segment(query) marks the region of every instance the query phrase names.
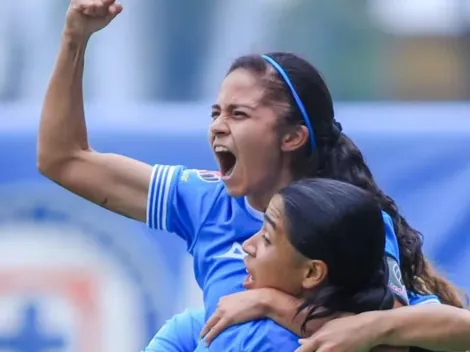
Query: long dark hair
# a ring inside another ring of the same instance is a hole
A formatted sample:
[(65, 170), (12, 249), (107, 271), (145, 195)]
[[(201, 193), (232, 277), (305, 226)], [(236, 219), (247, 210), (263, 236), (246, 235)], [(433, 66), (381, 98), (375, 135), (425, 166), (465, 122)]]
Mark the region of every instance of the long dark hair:
[[(422, 250), (423, 238), (421, 233), (411, 227), (399, 212), (395, 202), (378, 187), (358, 147), (342, 132), (340, 124), (335, 121), (333, 103), (328, 87), (317, 70), (309, 63), (296, 55), (288, 53), (270, 53), (266, 54), (280, 65), (288, 76), (298, 96), (303, 103), (313, 130), (316, 144), (314, 148), (308, 143), (294, 153), (292, 167), (294, 178), (298, 179), (311, 177), (330, 178), (350, 183), (370, 192), (375, 196), (383, 210), (391, 216), (399, 245), (402, 276), (408, 290), (422, 294), (435, 293), (443, 303), (463, 308), (463, 303), (457, 289), (444, 278), (436, 273), (424, 256)], [(265, 90), (264, 103), (274, 105), (282, 116), (279, 126), (280, 134), (286, 129), (306, 123), (302, 113), (285, 81), (274, 67), (262, 57), (257, 55), (239, 57), (229, 69), (229, 73), (240, 68), (249, 70), (259, 77), (260, 83)]]
[(299, 308), (299, 312), (305, 309), (307, 313), (302, 329), (309, 320), (330, 316), (339, 312), (361, 313), (367, 311), (393, 308), (394, 297), (387, 285), (388, 279), (385, 261), (385, 231), (381, 209), (374, 196), (368, 192), (353, 185), (335, 180), (317, 178), (295, 181), (280, 191), (284, 207), (284, 221), (288, 238), (295, 249), (307, 258), (322, 261), (327, 265), (328, 273), (324, 282), (304, 298), (304, 302)]

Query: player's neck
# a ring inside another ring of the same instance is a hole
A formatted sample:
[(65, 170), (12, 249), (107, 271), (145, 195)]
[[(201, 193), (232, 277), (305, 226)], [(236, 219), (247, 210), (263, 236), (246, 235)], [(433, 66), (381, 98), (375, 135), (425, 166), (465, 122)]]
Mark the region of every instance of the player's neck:
[(249, 195), (246, 197), (250, 206), (254, 209), (261, 212), (265, 212), (271, 198), (271, 197), (260, 195)]
[(272, 182), (264, 188), (258, 192), (254, 192), (250, 194), (246, 197), (251, 207), (256, 210), (263, 212), (267, 209), (269, 203), (274, 194), (289, 184), (292, 180), (291, 175), (286, 173), (279, 175), (280, 177)]

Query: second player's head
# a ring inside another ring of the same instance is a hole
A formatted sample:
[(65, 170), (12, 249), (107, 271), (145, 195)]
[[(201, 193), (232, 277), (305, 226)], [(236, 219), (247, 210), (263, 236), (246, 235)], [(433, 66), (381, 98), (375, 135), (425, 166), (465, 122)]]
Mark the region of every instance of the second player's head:
[(241, 57), (234, 62), (221, 86), (216, 102), (212, 110), (213, 121), (210, 130), (210, 142), (213, 148), (228, 190), (233, 196), (254, 195), (262, 199), (265, 193), (267, 199), (260, 200), (265, 205), (274, 191), (285, 185), (293, 179), (314, 175), (321, 165), (318, 151), (326, 146), (334, 144), (340, 134), (339, 126), (334, 122), (333, 104), (328, 88), (317, 70), (306, 61), (292, 54), (284, 53), (272, 53), (261, 56), (255, 55)]
[(311, 309), (309, 317), (325, 316), (340, 311), (358, 313), (365, 311), (392, 307), (393, 298), (387, 287), (384, 260), (385, 233), (381, 210), (373, 195), (353, 185), (329, 179), (304, 179), (290, 184), (273, 197), (265, 214), (265, 221), (262, 229), (243, 244), (244, 251), (248, 254), (245, 261), (249, 274), (245, 283), (247, 288), (274, 288), (305, 299), (305, 306)]

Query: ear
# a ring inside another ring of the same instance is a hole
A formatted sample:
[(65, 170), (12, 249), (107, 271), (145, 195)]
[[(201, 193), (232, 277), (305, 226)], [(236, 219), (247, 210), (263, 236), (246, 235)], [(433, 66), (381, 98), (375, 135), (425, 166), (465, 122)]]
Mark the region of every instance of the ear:
[(309, 134), (307, 127), (303, 125), (301, 125), (290, 129), (282, 138), (281, 149), (284, 152), (291, 152), (296, 150), (300, 148), (308, 142)]
[(325, 262), (317, 260), (313, 260), (308, 262), (305, 269), (304, 276), (302, 282), (302, 286), (304, 290), (311, 290), (318, 286), (326, 280), (328, 275), (328, 268)]

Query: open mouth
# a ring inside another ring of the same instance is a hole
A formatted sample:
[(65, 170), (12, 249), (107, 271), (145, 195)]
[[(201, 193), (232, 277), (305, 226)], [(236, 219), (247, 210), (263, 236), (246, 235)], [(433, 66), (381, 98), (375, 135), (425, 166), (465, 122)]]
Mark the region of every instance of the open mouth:
[(222, 176), (223, 176), (227, 177), (231, 175), (235, 167), (236, 163), (236, 158), (234, 154), (226, 148), (224, 147), (218, 147), (220, 146), (214, 148), (215, 152), (219, 165)]
[(255, 281), (253, 277), (249, 272), (247, 269), (247, 275), (243, 283), (243, 286), (247, 289), (253, 288), (255, 284)]

